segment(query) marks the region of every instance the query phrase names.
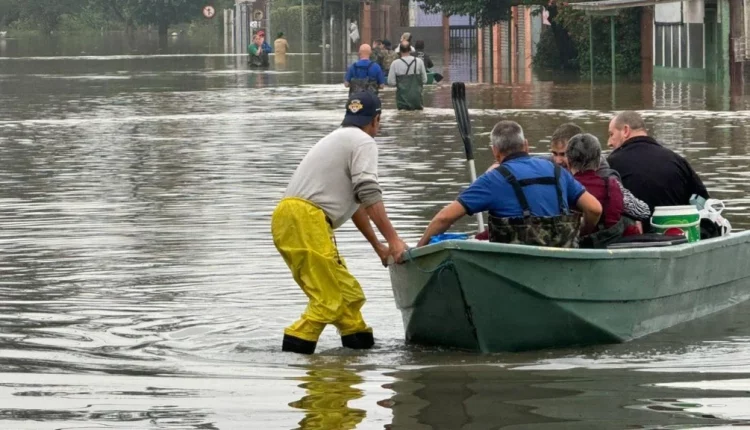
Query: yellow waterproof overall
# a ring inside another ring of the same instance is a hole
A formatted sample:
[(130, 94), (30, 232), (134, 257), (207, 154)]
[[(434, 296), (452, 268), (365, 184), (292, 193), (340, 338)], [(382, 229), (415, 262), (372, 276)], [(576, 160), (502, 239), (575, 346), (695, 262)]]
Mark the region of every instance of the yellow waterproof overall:
[(341, 336), (362, 332), (372, 332), (362, 318), (360, 310), (365, 302), (365, 296), (358, 281), (349, 273), (344, 261), (339, 255), (334, 239), (334, 232), (324, 212), (314, 204), (301, 198), (285, 198), (277, 206), (272, 216), (271, 225), (274, 244), (290, 269), (296, 282), (309, 299), (308, 306), (299, 320), (285, 329), (285, 334), (316, 343), (327, 323), (335, 325)]

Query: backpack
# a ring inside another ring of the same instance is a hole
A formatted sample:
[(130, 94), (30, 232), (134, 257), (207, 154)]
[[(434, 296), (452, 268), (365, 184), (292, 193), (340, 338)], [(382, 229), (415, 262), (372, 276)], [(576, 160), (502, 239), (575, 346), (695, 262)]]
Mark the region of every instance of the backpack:
[(371, 61), (367, 67), (354, 65), (354, 70), (365, 70), (365, 77), (362, 78), (358, 77), (354, 77), (350, 80), (349, 85), (350, 83), (349, 92), (350, 94), (363, 91), (368, 91), (373, 93), (377, 95), (379, 91), (379, 86), (377, 81), (370, 77), (370, 71), (373, 66), (377, 63)]
[(383, 62), (382, 66), (384, 71), (385, 71), (389, 70), (391, 65), (395, 60), (399, 58), (399, 54), (397, 52), (393, 51), (386, 51), (384, 54)]

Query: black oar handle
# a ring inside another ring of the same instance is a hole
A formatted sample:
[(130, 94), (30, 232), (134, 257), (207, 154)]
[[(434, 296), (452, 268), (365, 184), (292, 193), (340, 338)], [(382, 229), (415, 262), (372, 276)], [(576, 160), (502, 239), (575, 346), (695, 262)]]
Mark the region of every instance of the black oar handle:
[(463, 143), (467, 160), (474, 160), (471, 138), (471, 127), (466, 99), (465, 83), (461, 82), (454, 82), (452, 85), (452, 100), (458, 127)]

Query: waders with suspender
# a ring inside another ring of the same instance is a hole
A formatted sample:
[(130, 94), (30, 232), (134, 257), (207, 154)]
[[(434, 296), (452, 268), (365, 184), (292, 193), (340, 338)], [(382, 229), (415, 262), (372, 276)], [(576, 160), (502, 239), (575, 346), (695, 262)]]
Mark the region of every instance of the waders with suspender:
[[(564, 202), (560, 181), (561, 168), (557, 165), (554, 166), (554, 177), (543, 177), (526, 179), (518, 181), (508, 168), (501, 164), (496, 170), (501, 173), (512, 187), (523, 213), (522, 217), (501, 217), (489, 216), (489, 233), (491, 242), (542, 246), (564, 248), (572, 248), (577, 247), (577, 240), (581, 223), (581, 214), (569, 211)], [(529, 205), (522, 188), (531, 185), (555, 185), (560, 215), (547, 217), (533, 216)]]
[[(400, 110), (422, 110), (423, 106), (422, 91), (423, 87), (422, 76), (417, 69), (418, 63), (415, 57), (411, 63), (407, 63), (403, 58), (399, 60), (408, 66), (405, 75), (396, 76), (397, 86), (396, 96), (397, 108)], [(413, 73), (410, 74), (413, 65), (414, 67)]]

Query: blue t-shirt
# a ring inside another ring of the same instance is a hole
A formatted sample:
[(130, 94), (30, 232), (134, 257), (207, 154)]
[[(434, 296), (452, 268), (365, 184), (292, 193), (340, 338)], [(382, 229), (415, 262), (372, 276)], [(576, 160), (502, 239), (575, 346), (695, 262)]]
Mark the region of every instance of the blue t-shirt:
[(373, 63), (368, 59), (364, 59), (356, 62), (351, 65), (348, 70), (345, 77), (345, 82), (349, 82), (353, 79), (365, 79), (369, 78), (375, 81), (380, 85), (385, 85), (385, 78), (382, 70), (378, 63)]
[[(481, 176), (458, 196), (458, 201), (465, 209), (469, 215), (485, 211), (496, 217), (519, 217), (523, 216), (522, 208), (512, 187), (499, 171), (495, 169)], [(556, 189), (554, 185), (534, 184), (522, 187), (533, 216), (555, 216), (560, 214)], [(554, 163), (543, 159), (530, 157), (526, 153), (504, 161), (503, 165), (519, 180), (547, 177), (554, 178)], [(564, 205), (568, 208), (575, 207), (585, 189), (567, 170), (561, 169), (560, 183)]]

